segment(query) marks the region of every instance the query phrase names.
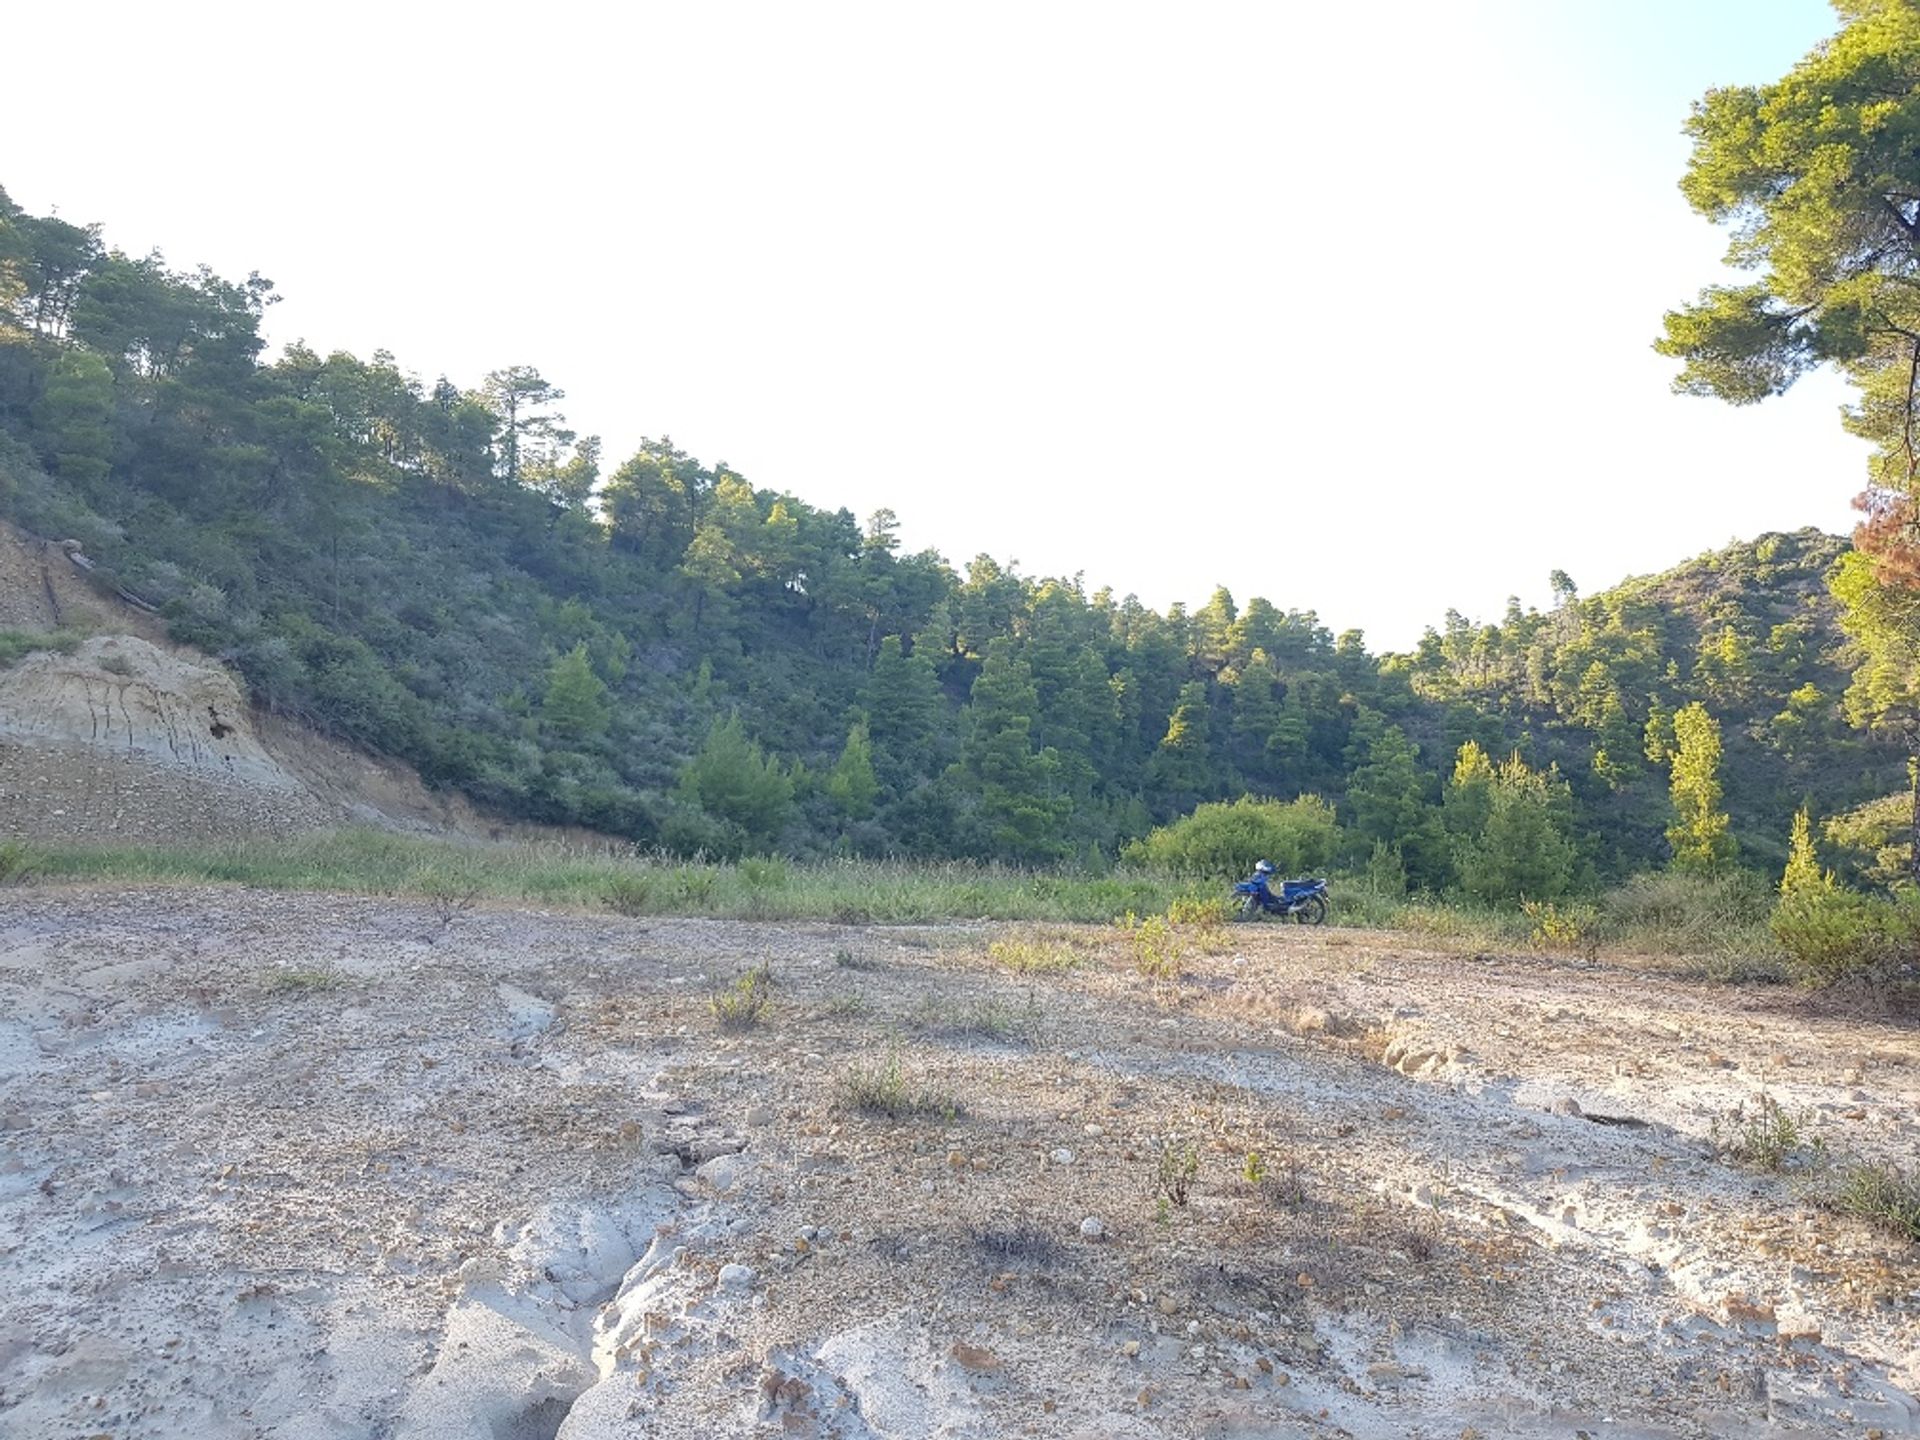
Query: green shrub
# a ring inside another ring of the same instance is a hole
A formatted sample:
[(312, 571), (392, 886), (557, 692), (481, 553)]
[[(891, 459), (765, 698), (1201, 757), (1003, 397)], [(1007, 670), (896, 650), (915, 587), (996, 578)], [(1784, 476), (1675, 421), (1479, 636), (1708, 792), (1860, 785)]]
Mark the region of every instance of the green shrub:
[(737, 978), (714, 994), (710, 1002), (714, 1016), (723, 1030), (744, 1030), (753, 1028), (763, 1023), (771, 1011), (772, 974), (769, 966), (764, 963)]
[(1844, 888), (1802, 888), (1782, 897), (1771, 918), (1770, 930), (1786, 955), (1790, 973), (1800, 983), (1816, 987), (1879, 970), (1910, 949), (1920, 928), (1920, 912), (1910, 900), (1870, 896)]
[(630, 917), (637, 917), (648, 913), (655, 889), (653, 878), (643, 873), (620, 873), (612, 876), (606, 881), (603, 896), (605, 905), (619, 914)]
[(1032, 932), (989, 943), (988, 957), (1006, 968), (1020, 973), (1057, 972), (1071, 969), (1083, 962), (1083, 953), (1071, 940), (1039, 932)]
[(1920, 1174), (1906, 1174), (1893, 1169), (1856, 1164), (1844, 1172), (1832, 1201), (1842, 1212), (1856, 1216), (1895, 1236), (1920, 1244)]
[(737, 871), (740, 880), (750, 888), (763, 890), (784, 888), (789, 883), (790, 874), (788, 866), (781, 860), (769, 858), (745, 858), (738, 862)]
[(24, 883), (34, 878), (41, 868), (41, 858), (31, 845), (19, 840), (0, 841), (0, 884)]
[(1771, 889), (1761, 877), (1745, 872), (1706, 876), (1662, 872), (1637, 875), (1598, 898), (1593, 930), (1598, 939), (1648, 953), (1721, 956), (1768, 956), (1776, 951), (1767, 923), (1773, 900)]
[(1199, 1162), (1197, 1149), (1190, 1143), (1183, 1144), (1169, 1140), (1164, 1143), (1156, 1159), (1155, 1181), (1157, 1191), (1163, 1203), (1169, 1202), (1176, 1207), (1184, 1207), (1188, 1202), (1190, 1190), (1198, 1176)]
[(1566, 905), (1525, 900), (1520, 903), (1522, 912), (1531, 924), (1530, 943), (1537, 948), (1549, 950), (1577, 950), (1591, 947), (1593, 943), (1593, 911), (1591, 907)]
[(1709, 1136), (1718, 1151), (1732, 1160), (1776, 1173), (1797, 1162), (1816, 1163), (1825, 1156), (1824, 1142), (1808, 1133), (1808, 1115), (1792, 1113), (1764, 1092), (1749, 1101), (1737, 1104), (1729, 1114), (1714, 1119)]
[(1297, 874), (1326, 865), (1339, 850), (1340, 832), (1332, 807), (1318, 796), (1304, 795), (1288, 803), (1245, 796), (1235, 802), (1202, 804), (1188, 815), (1127, 846), (1125, 857), (1130, 863), (1156, 866), (1181, 875), (1238, 878), (1258, 859), (1266, 858), (1284, 873)]
[(0, 629), (0, 669), (11, 665), (28, 654), (38, 651), (49, 651), (65, 654), (73, 653), (85, 636), (80, 630), (58, 629), (49, 632)]
[(1184, 942), (1165, 916), (1151, 915), (1143, 919), (1130, 912), (1122, 919), (1121, 926), (1132, 949), (1136, 967), (1142, 975), (1157, 981), (1171, 980), (1179, 977), (1185, 952)]
[(850, 1108), (862, 1114), (893, 1119), (920, 1118), (957, 1119), (961, 1112), (958, 1102), (948, 1094), (912, 1086), (904, 1075), (897, 1052), (890, 1051), (885, 1061), (869, 1066), (855, 1065), (842, 1080), (841, 1100)]

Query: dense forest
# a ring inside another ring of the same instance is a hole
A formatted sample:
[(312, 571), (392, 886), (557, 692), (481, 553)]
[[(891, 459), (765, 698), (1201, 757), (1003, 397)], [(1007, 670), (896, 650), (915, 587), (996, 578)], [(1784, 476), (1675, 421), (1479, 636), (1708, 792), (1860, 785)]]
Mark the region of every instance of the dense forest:
[(1905, 786), (1904, 751), (1849, 728), (1841, 710), (1849, 676), (1827, 580), (1847, 542), (1812, 531), (1762, 537), (1587, 597), (1556, 573), (1554, 605), (1479, 625), (1453, 613), (1410, 654), (1377, 656), (1309, 611), (1217, 591), (1196, 609), (1159, 612), (1073, 577), (1026, 577), (982, 554), (957, 570), (935, 552), (903, 553), (892, 514), (823, 509), (655, 440), (614, 464), (567, 426), (561, 390), (528, 365), (494, 370), (473, 387), (412, 376), (389, 354), (264, 353), (260, 323), (274, 289), (111, 249), (94, 228), (25, 213), (0, 193), (0, 514), (42, 536), (80, 541), (101, 579), (159, 608), (174, 633), (242, 673), (258, 704), (417, 766), (425, 778), (512, 816), (582, 825), (684, 853), (898, 854), (1100, 864), (1196, 804), (1240, 797), (1322, 797), (1338, 821), (1310, 861), (1364, 863), (1422, 889), (1472, 888), (1475, 846), (1501, 796), (1528, 797), (1563, 849), (1535, 889), (1565, 890), (1664, 865), (1688, 841), (1673, 834), (1685, 752), (1732, 818), (1719, 849), (1778, 873), (1795, 809), (1833, 817)]

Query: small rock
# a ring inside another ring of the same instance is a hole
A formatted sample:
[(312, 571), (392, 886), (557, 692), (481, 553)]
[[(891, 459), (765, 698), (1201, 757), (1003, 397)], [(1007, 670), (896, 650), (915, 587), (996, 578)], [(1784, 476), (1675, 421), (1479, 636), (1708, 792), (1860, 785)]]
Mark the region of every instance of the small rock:
[(1099, 1137), (1105, 1135), (1105, 1127), (1098, 1123), (1089, 1123), (1083, 1126), (1083, 1133), (1089, 1137)]
[(1582, 1109), (1576, 1100), (1571, 1097), (1562, 1097), (1552, 1102), (1551, 1113), (1562, 1116), (1574, 1118), (1580, 1118), (1583, 1114)]
[(718, 1282), (721, 1288), (739, 1291), (750, 1290), (757, 1282), (757, 1274), (751, 1267), (735, 1262), (730, 1262), (721, 1267), (718, 1276)]
[(963, 1341), (955, 1341), (950, 1348), (950, 1356), (962, 1368), (974, 1373), (989, 1373), (999, 1368), (1000, 1360), (989, 1348), (973, 1345)]
[(1122, 1354), (1129, 1358), (1137, 1358), (1140, 1353), (1141, 1345), (1139, 1340), (1129, 1340), (1122, 1347)]
[(1072, 1165), (1074, 1158), (1074, 1153), (1069, 1149), (1062, 1147), (1052, 1151), (1049, 1157), (1053, 1164), (1063, 1166)]
[(744, 1115), (745, 1122), (748, 1126), (759, 1127), (772, 1124), (777, 1116), (773, 1107), (764, 1105), (749, 1106)]
[(1178, 1299), (1170, 1293), (1163, 1293), (1157, 1298), (1157, 1307), (1162, 1315), (1171, 1316), (1175, 1315), (1180, 1307)]
[(699, 1165), (694, 1172), (695, 1176), (718, 1192), (731, 1191), (755, 1165), (747, 1156), (736, 1153), (716, 1156)]
[(1104, 1237), (1104, 1224), (1098, 1217), (1088, 1216), (1082, 1220), (1079, 1227), (1080, 1233), (1086, 1239), (1097, 1241)]

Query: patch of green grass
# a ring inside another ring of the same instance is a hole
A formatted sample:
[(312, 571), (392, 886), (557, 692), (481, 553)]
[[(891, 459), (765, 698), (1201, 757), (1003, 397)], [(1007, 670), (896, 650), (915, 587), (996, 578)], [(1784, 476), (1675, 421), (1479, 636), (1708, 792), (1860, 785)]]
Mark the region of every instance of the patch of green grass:
[(1860, 1164), (1849, 1167), (1842, 1175), (1832, 1197), (1836, 1209), (1857, 1217), (1894, 1236), (1920, 1244), (1920, 1174), (1907, 1174), (1891, 1168)]
[(86, 637), (85, 632), (74, 629), (62, 628), (47, 632), (0, 629), (0, 668), (6, 668), (30, 653), (42, 650), (71, 655)]
[(866, 996), (858, 992), (847, 992), (829, 997), (826, 1006), (827, 1014), (839, 1017), (858, 1017), (870, 1013), (872, 1007)]
[(962, 1114), (958, 1101), (950, 1094), (913, 1085), (904, 1074), (897, 1052), (890, 1051), (885, 1061), (869, 1066), (855, 1065), (841, 1081), (841, 1100), (850, 1108), (861, 1114), (892, 1119), (930, 1118), (950, 1122)]
[(269, 971), (262, 982), (269, 993), (279, 995), (300, 995), (324, 993), (339, 989), (346, 982), (336, 970), (324, 967), (285, 967)]
[(873, 971), (881, 968), (880, 963), (872, 957), (858, 954), (850, 949), (844, 947), (836, 950), (833, 957), (834, 963), (837, 968), (856, 971)]
[(22, 884), (34, 879), (43, 867), (43, 861), (37, 850), (26, 842), (17, 840), (0, 841), (0, 884)]
[(608, 878), (603, 893), (603, 899), (606, 906), (617, 913), (629, 917), (637, 917), (648, 913), (655, 899), (656, 885), (653, 877), (642, 873), (618, 873)]
[(764, 963), (742, 975), (715, 993), (710, 1002), (714, 1016), (722, 1029), (733, 1031), (752, 1029), (764, 1023), (771, 1013), (773, 980), (770, 967)]
[(1177, 980), (1181, 974), (1186, 951), (1185, 941), (1171, 922), (1164, 915), (1149, 915), (1143, 919), (1128, 911), (1120, 924), (1133, 952), (1136, 969), (1147, 978), (1161, 982)]
[[(1134, 915), (1135, 961), (1153, 979), (1171, 979), (1189, 953), (1212, 949), (1211, 900), (1178, 876), (1140, 871), (1101, 874), (950, 862), (843, 859), (821, 861), (747, 860), (737, 865), (680, 859), (618, 843), (465, 843), (351, 828), (287, 839), (164, 845), (106, 845), (36, 842), (37, 878), (117, 882), (234, 883), (266, 888), (431, 897), (448, 889), (489, 901), (583, 910), (918, 927), (960, 920), (1112, 924), (1114, 916)], [(1717, 979), (1755, 978), (1779, 967), (1779, 951), (1766, 930), (1772, 899), (1765, 886), (1649, 875), (1596, 898), (1592, 937), (1602, 946), (1618, 945), (1644, 954), (1689, 956)], [(1357, 880), (1335, 876), (1336, 911), (1346, 926), (1409, 929), (1451, 946), (1491, 949), (1527, 947), (1534, 926), (1520, 910), (1375, 894)], [(1066, 967), (1068, 942), (1040, 931), (1003, 937), (988, 948), (998, 964), (1035, 973)], [(979, 944), (977, 937), (902, 929), (887, 938), (926, 949)]]
[(43, 845), (48, 878), (169, 883), (236, 883), (266, 888), (323, 890), (373, 895), (415, 895), (451, 876), (487, 900), (634, 913), (828, 921), (907, 926), (970, 919), (1105, 923), (1123, 910), (1163, 907), (1181, 888), (1165, 876), (1052, 875), (996, 865), (868, 860), (718, 863), (674, 859), (613, 842), (602, 845), (543, 843), (470, 844), (352, 828), (283, 840), (152, 845)]
[(988, 955), (996, 964), (1018, 973), (1060, 973), (1075, 968), (1086, 961), (1085, 951), (1072, 938), (1040, 932), (1026, 932), (989, 943)]

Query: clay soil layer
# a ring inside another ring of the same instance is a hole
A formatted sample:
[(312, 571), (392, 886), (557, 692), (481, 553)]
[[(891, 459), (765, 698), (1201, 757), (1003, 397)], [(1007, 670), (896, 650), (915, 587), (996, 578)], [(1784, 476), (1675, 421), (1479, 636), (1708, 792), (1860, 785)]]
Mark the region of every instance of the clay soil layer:
[[(1445, 954), (1388, 933), (1237, 928), (1173, 979), (1146, 979), (1110, 930), (881, 929), (602, 917), (238, 889), (0, 889), (0, 1436), (132, 1440), (436, 1436), (524, 1440), (738, 1436), (1374, 1437), (1904, 1435), (1920, 1432), (1920, 1248), (1826, 1207), (1819, 1196), (1848, 1160), (1910, 1166), (1920, 1154), (1920, 1037), (1886, 1018), (1814, 1010), (1794, 992), (1685, 979), (1620, 962)], [(1763, 1115), (1789, 1121), (1777, 1171), (1723, 1153)], [(713, 996), (733, 983), (740, 1029), (721, 1027)]]

